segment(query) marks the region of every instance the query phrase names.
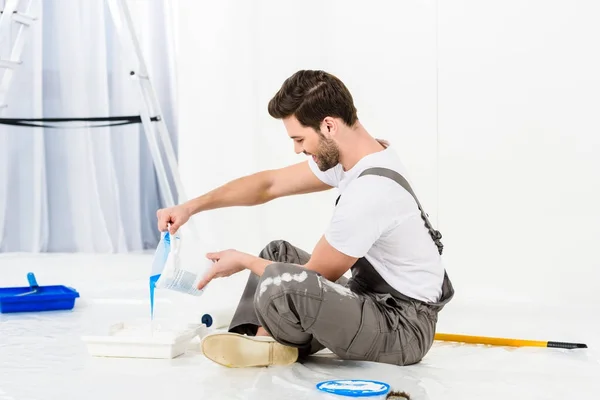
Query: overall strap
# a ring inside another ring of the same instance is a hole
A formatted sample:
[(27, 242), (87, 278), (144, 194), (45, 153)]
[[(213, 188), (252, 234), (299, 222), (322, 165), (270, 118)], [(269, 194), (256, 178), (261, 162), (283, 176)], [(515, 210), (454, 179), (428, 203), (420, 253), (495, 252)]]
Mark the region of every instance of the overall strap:
[(443, 237), (439, 231), (434, 229), (416, 196), (409, 184), (403, 176), (394, 170), (380, 167), (373, 167), (365, 170), (358, 176), (373, 175), (385, 177), (395, 181), (411, 194), (416, 202), (421, 213), (421, 216), (424, 221), (429, 233), (437, 247), (440, 255), (443, 253), (443, 245), (440, 240)]

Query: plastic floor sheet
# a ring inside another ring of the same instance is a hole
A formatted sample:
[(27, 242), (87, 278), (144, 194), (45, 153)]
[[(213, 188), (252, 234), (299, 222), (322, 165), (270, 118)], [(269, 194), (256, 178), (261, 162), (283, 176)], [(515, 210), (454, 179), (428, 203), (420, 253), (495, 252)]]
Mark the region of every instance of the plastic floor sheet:
[[(229, 369), (210, 362), (201, 354), (197, 341), (193, 342), (185, 354), (172, 360), (97, 358), (88, 355), (82, 335), (99, 333), (115, 322), (149, 321), (148, 274), (151, 254), (123, 255), (32, 255), (0, 254), (0, 286), (25, 286), (27, 272), (34, 272), (40, 285), (61, 284), (73, 287), (81, 293), (73, 311), (14, 314), (0, 314), (0, 400), (94, 399), (141, 399), (148, 400), (173, 398), (224, 399), (331, 399), (337, 397), (319, 392), (314, 388), (318, 382), (331, 379), (373, 379), (389, 383), (393, 389), (408, 392), (413, 400), (490, 399), (584, 399), (600, 398), (600, 367), (599, 363), (600, 327), (598, 306), (573, 307), (567, 310), (540, 306), (505, 303), (490, 304), (461, 300), (459, 296), (443, 311), (438, 328), (440, 332), (547, 340), (585, 342), (590, 348), (576, 351), (540, 348), (509, 348), (437, 342), (423, 361), (415, 366), (399, 367), (383, 364), (339, 360), (333, 355), (325, 353), (289, 367), (242, 369)], [(239, 297), (245, 279), (243, 275), (229, 280), (219, 280), (199, 299), (191, 299), (168, 293), (157, 294), (157, 317), (196, 318), (218, 307), (231, 310)]]

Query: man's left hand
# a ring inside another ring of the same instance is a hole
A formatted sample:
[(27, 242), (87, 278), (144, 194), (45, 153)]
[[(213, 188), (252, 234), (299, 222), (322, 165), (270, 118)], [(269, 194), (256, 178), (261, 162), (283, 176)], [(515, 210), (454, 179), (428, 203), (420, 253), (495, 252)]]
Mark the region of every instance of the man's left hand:
[(207, 254), (207, 258), (213, 261), (214, 264), (198, 285), (198, 289), (202, 290), (213, 278), (227, 277), (244, 270), (247, 266), (249, 254), (244, 253), (231, 249), (223, 251)]

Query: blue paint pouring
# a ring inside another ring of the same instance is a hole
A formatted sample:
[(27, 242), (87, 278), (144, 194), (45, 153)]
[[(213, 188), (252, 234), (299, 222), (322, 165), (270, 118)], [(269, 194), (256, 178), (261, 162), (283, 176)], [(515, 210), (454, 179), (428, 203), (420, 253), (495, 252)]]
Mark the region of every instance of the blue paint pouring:
[(154, 275), (149, 278), (150, 292), (150, 300), (151, 316), (151, 320), (153, 320), (154, 314), (154, 295), (156, 283), (160, 277), (160, 274), (156, 274), (158, 275)]
[(168, 257), (170, 250), (170, 236), (168, 232), (166, 232), (161, 242), (164, 245), (161, 252), (160, 245), (157, 250), (152, 270), (153, 274), (149, 277), (150, 302), (151, 320), (153, 320), (154, 314), (154, 307), (155, 291), (156, 283), (162, 274), (156, 272), (161, 272)]

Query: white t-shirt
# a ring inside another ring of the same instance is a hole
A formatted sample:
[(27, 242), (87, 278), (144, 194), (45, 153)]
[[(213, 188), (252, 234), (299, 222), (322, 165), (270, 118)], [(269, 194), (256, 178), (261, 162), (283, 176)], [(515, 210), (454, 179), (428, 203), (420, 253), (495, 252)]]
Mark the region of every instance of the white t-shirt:
[(417, 205), (411, 194), (390, 178), (380, 176), (368, 175), (358, 178), (361, 172), (370, 167), (382, 167), (394, 170), (402, 175), (410, 183), (405, 168), (392, 148), (388, 147), (384, 150), (370, 154), (363, 158), (350, 170), (344, 171), (340, 164), (326, 171), (320, 171), (313, 159), (309, 159), (309, 164), (312, 170), (319, 179), (328, 185), (338, 188), (341, 197), (333, 212), (333, 216), (324, 236), (332, 247), (349, 256), (358, 258), (365, 257), (388, 284), (405, 295), (423, 301), (434, 302), (439, 300), (444, 274), (444, 268), (438, 250), (425, 225)]

